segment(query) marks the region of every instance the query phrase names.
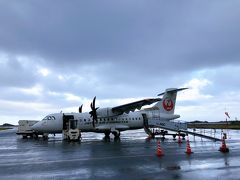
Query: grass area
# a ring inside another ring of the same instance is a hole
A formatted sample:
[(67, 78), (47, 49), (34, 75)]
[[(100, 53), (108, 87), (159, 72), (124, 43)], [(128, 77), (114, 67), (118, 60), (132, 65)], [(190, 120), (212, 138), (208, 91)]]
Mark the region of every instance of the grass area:
[(12, 128), (8, 128), (0, 127), (0, 131), (3, 130), (11, 129)]
[(207, 124), (188, 124), (188, 128), (192, 128), (203, 129), (240, 129), (240, 124), (209, 124), (205, 123)]

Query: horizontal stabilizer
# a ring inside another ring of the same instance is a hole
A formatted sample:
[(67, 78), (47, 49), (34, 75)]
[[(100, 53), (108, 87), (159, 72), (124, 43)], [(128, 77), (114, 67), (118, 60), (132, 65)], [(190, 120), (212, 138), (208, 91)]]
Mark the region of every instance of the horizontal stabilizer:
[(183, 90), (190, 89), (188, 88), (178, 88), (180, 89), (174, 88), (168, 88), (170, 89), (166, 89), (166, 91), (162, 93), (158, 94), (158, 96), (164, 95), (166, 93), (175, 93)]

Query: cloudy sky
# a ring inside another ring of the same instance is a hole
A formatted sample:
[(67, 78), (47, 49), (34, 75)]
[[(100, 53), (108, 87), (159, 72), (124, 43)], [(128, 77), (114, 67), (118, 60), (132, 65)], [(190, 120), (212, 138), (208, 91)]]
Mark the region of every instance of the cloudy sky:
[(156, 0), (148, 1), (144, 0), (102, 1), (69, 1), (3, 0), (0, 4), (0, 118), (0, 124), (7, 123), (17, 124), (19, 119), (41, 119), (50, 112), (76, 112), (79, 105), (84, 104), (83, 111), (89, 111), (93, 96), (97, 95), (97, 105), (101, 107), (113, 106), (147, 97), (153, 97), (170, 87), (187, 87), (191, 89), (179, 93), (176, 111), (184, 121), (201, 120), (216, 121), (225, 119), (224, 112), (226, 108), (232, 119), (240, 118), (240, 10), (240, 0), (234, 0), (172, 1)]

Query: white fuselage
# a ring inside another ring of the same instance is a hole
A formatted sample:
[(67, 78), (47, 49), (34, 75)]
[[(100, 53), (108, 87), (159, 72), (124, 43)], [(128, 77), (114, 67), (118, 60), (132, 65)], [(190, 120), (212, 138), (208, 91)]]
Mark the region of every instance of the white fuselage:
[[(95, 122), (95, 127), (93, 127), (93, 119), (91, 118), (89, 113), (64, 113), (65, 116), (73, 116), (74, 120), (78, 120), (78, 128), (83, 132), (101, 132), (110, 131), (115, 129), (116, 130), (122, 131), (130, 129), (138, 129), (143, 128), (143, 117), (141, 113), (139, 112), (132, 112), (134, 113), (125, 114), (117, 116), (110, 117), (98, 118), (97, 122)], [(53, 113), (55, 114), (50, 114), (44, 118), (44, 119), (33, 126), (33, 129), (38, 132), (45, 133), (62, 133), (63, 127), (63, 113)]]
[(144, 128), (144, 119), (143, 114), (146, 114), (147, 121), (148, 121), (157, 117), (158, 120), (170, 120), (175, 119), (179, 117), (178, 115), (171, 115), (163, 114), (158, 111), (154, 110), (155, 111), (146, 111), (142, 110), (142, 111), (131, 112), (127, 114), (125, 113), (121, 115), (109, 117), (98, 117), (98, 120), (96, 120), (93, 126), (93, 120), (89, 113), (58, 113), (50, 114), (47, 116), (41, 121), (37, 123), (32, 127), (34, 131), (42, 133), (62, 133), (63, 127), (64, 126), (63, 121), (63, 116), (72, 116), (72, 119), (74, 119), (78, 121), (77, 125), (81, 132), (97, 132), (102, 133), (106, 132), (123, 131), (133, 129), (139, 129)]

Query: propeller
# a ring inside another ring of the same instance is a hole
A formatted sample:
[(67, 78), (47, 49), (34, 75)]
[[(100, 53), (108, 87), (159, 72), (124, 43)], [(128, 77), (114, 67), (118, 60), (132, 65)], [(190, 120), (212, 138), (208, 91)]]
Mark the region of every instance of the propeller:
[(83, 113), (82, 112), (83, 103), (79, 108), (79, 113)]
[(91, 102), (90, 108), (91, 106), (91, 111), (88, 113), (92, 116), (89, 117), (92, 117), (93, 121), (93, 127), (95, 127), (95, 122), (97, 122), (97, 109), (100, 107), (96, 108), (95, 106), (96, 96), (95, 96), (92, 103)]

